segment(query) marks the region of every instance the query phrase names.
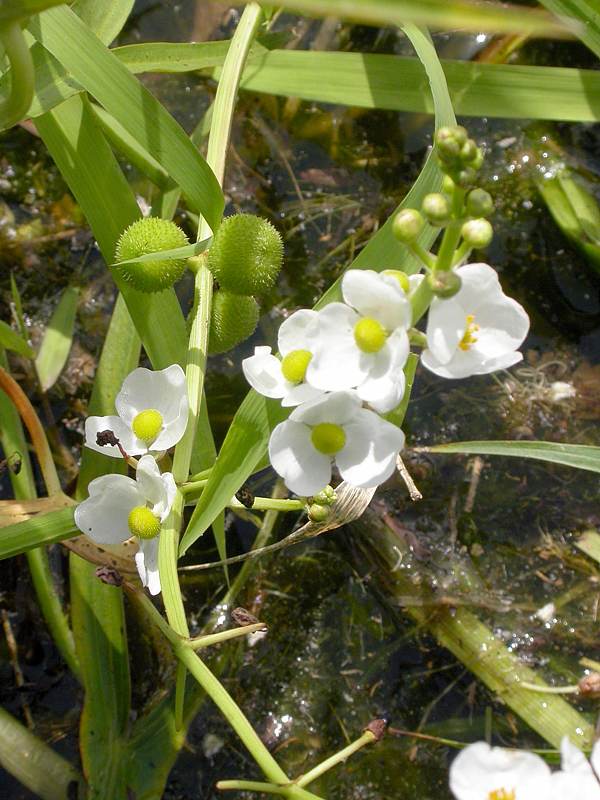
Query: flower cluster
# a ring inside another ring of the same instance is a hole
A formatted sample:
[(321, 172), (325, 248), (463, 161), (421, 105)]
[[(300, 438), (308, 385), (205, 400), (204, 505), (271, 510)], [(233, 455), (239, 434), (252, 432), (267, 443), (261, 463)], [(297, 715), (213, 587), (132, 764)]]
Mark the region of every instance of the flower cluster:
[(99, 544), (119, 544), (134, 536), (138, 539), (139, 550), (135, 558), (142, 584), (154, 595), (161, 591), (158, 567), (158, 537), (162, 524), (169, 515), (176, 493), (176, 486), (171, 472), (160, 472), (156, 459), (181, 439), (186, 429), (188, 417), (188, 401), (185, 374), (179, 365), (173, 365), (156, 372), (143, 368), (136, 369), (127, 376), (115, 401), (117, 416), (88, 417), (85, 426), (85, 446), (109, 456), (120, 458), (141, 457), (137, 463), (135, 479), (119, 474), (104, 475), (89, 483), (89, 497), (76, 507), (75, 522), (79, 529)]
[(595, 745), (589, 762), (577, 747), (565, 737), (561, 744), (561, 769), (553, 773), (540, 757), (527, 751), (490, 747), (486, 742), (478, 742), (467, 747), (455, 758), (450, 769), (450, 789), (457, 800), (565, 800), (570, 797), (579, 800), (600, 800), (600, 743)]

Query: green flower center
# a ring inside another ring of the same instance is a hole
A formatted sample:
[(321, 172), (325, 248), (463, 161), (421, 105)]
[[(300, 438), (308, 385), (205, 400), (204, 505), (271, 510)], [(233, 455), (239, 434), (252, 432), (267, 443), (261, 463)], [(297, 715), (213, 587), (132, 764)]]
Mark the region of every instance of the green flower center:
[(132, 509), (128, 517), (128, 526), (132, 534), (142, 539), (151, 539), (155, 537), (159, 534), (161, 526), (160, 519), (152, 513), (150, 509), (144, 506), (137, 506)]
[(285, 379), (293, 383), (299, 383), (303, 381), (305, 376), (308, 365), (312, 358), (312, 354), (309, 350), (300, 349), (292, 351), (285, 356), (282, 361), (281, 366), (282, 373)]
[(354, 327), (354, 336), (356, 344), (361, 351), (368, 353), (376, 353), (383, 347), (387, 338), (387, 334), (384, 328), (377, 320), (367, 317), (363, 317)]
[(331, 456), (334, 455), (343, 448), (346, 442), (346, 435), (344, 430), (341, 426), (331, 423), (321, 423), (312, 428), (311, 438), (312, 444), (320, 453)]
[(157, 437), (163, 425), (163, 418), (159, 411), (152, 409), (147, 409), (137, 414), (133, 420), (132, 427), (134, 434), (148, 445), (152, 443)]
[(390, 269), (388, 270), (384, 270), (382, 274), (390, 276), (395, 278), (404, 292), (408, 294), (410, 287), (408, 276), (405, 272)]

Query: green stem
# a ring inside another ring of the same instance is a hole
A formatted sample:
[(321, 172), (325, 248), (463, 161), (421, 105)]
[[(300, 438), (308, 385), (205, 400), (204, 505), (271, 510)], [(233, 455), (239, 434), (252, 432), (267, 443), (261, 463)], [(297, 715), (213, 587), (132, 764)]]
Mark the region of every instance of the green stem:
[(192, 494), (203, 489), (208, 482), (208, 478), (200, 480), (194, 481), (189, 481), (184, 483), (180, 486), (180, 490), (186, 499), (187, 503), (187, 495)]
[[(306, 508), (306, 504), (303, 500), (285, 499), (276, 499), (265, 497), (255, 497), (252, 505), (249, 510), (267, 510), (290, 511), (301, 511)], [(227, 505), (231, 508), (247, 508), (238, 500), (234, 497)]]
[(204, 635), (187, 640), (185, 644), (194, 650), (202, 649), (206, 647), (215, 645), (259, 631), (265, 631), (267, 626), (263, 623), (259, 622), (241, 627), (227, 630), (217, 633)]
[(35, 86), (35, 77), (33, 63), (29, 48), (18, 20), (13, 20), (0, 27), (0, 40), (10, 64), (11, 86), (9, 95), (0, 105), (0, 126), (2, 130), (7, 129), (21, 121), (26, 115), (33, 99)]
[(422, 317), (429, 307), (433, 298), (433, 293), (425, 276), (417, 288), (410, 296), (410, 300), (412, 307), (412, 325), (414, 326)]
[(577, 685), (561, 686), (545, 686), (525, 681), (521, 681), (520, 684), (521, 688), (524, 688), (534, 692), (550, 694), (577, 694), (581, 691)]
[[(261, 792), (267, 794), (283, 796), (290, 796), (290, 786), (278, 786), (274, 784), (255, 781), (235, 780), (225, 780), (217, 782), (216, 789), (225, 791), (229, 790)], [(300, 800), (320, 800), (318, 796), (302, 789), (297, 789), (297, 794), (293, 795)]]
[(436, 261), (435, 257), (416, 241), (406, 245), (411, 251), (428, 269), (433, 270), (436, 268)]
[(210, 472), (211, 474), (212, 467), (211, 467), (193, 475), (190, 475), (186, 483), (207, 480), (210, 476)]
[(472, 248), (467, 242), (463, 241), (455, 252), (454, 256), (452, 260), (452, 268), (460, 264), (471, 254)]
[(361, 737), (349, 745), (322, 762), (300, 778), (295, 781), (300, 788), (308, 785), (329, 770), (338, 764), (344, 761), (357, 751), (366, 745), (377, 741), (377, 737), (370, 731), (365, 731)]
[(464, 197), (466, 192), (461, 187), (455, 186), (453, 193), (452, 211), (454, 220), (446, 229), (438, 252), (436, 270), (448, 270), (451, 268), (456, 248), (460, 239), (462, 225), (463, 223), (462, 217)]

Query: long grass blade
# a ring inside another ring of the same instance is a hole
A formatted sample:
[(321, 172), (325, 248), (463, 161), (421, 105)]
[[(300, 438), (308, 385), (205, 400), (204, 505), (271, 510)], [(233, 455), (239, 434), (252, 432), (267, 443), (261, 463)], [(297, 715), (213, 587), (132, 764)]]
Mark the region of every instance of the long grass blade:
[(0, 560), (26, 552), (34, 548), (55, 543), (79, 534), (74, 522), (72, 508), (66, 508), (47, 513), (42, 516), (29, 519), (0, 529)]
[(541, 4), (554, 14), (559, 19), (570, 19), (580, 23), (575, 29), (576, 34), (586, 46), (600, 58), (600, 8), (596, 0), (540, 0)]
[(20, 334), (15, 331), (4, 321), (0, 320), (0, 347), (13, 351), (27, 358), (33, 358), (35, 354), (32, 348), (23, 338)]
[(77, 287), (68, 287), (63, 293), (56, 308), (51, 317), (47, 327), (38, 353), (35, 359), (35, 365), (42, 390), (47, 391), (52, 387), (58, 378), (67, 360), (71, 348), (75, 322), (75, 318), (79, 297), (79, 291)]
[(519, 457), (539, 460), (600, 473), (600, 447), (540, 441), (471, 441), (444, 444), (431, 447), (419, 448), (425, 452), (445, 454), (454, 453), (488, 455)]

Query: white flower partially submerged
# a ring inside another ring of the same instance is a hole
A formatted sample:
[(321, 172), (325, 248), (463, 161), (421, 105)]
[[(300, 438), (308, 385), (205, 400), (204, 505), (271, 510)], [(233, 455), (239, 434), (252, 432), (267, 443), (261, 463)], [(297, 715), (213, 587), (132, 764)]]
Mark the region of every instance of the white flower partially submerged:
[(546, 800), (550, 797), (551, 775), (549, 767), (539, 756), (525, 751), (491, 747), (486, 742), (478, 742), (463, 749), (451, 764), (450, 771), (450, 789), (457, 800)]
[(85, 424), (85, 446), (110, 456), (120, 458), (123, 454), (116, 444), (99, 445), (97, 441), (98, 434), (108, 430), (112, 432), (127, 455), (134, 456), (167, 450), (181, 439), (186, 429), (188, 417), (188, 402), (185, 373), (179, 365), (174, 364), (160, 371), (138, 368), (134, 370), (127, 376), (115, 401), (118, 416), (88, 417)]
[(408, 281), (402, 273), (377, 273), (371, 270), (349, 270), (342, 279), (342, 292), (345, 303), (330, 303), (319, 314), (320, 341), (318, 347), (307, 368), (306, 377), (310, 384), (324, 391), (336, 391), (356, 388), (359, 397), (381, 413), (386, 413), (398, 405), (404, 393), (405, 383), (403, 369), (409, 353), (407, 329), (411, 323), (412, 310), (405, 291), (409, 286)]
[(283, 322), (278, 332), (278, 348), (281, 355), (281, 359), (271, 353), (271, 348), (267, 346), (256, 347), (254, 355), (243, 360), (242, 367), (245, 377), (252, 387), (262, 395), (272, 398), (282, 398), (282, 406), (294, 406), (317, 398), (323, 392), (305, 382), (306, 373), (319, 337), (319, 314), (315, 311), (303, 309), (296, 312)]
[(176, 486), (171, 472), (161, 474), (155, 459), (150, 455), (144, 455), (139, 461), (135, 479), (119, 474), (104, 475), (91, 481), (88, 488), (90, 496), (76, 507), (74, 514), (75, 522), (78, 528), (98, 544), (119, 544), (134, 536), (138, 537), (139, 551), (134, 558), (143, 585), (154, 595), (161, 591), (158, 567), (158, 537), (162, 523), (170, 512), (176, 493)]
[(428, 347), (422, 354), (422, 363), (431, 371), (444, 378), (462, 378), (478, 374), (485, 374), (511, 366), (522, 359), (522, 354), (516, 350), (523, 342), (529, 329), (529, 317), (520, 304), (503, 293), (496, 271), (486, 264), (466, 264), (456, 270), (462, 281), (461, 289), (450, 299), (434, 298), (430, 307), (426, 332)]
[(404, 435), (400, 429), (380, 418), (377, 414), (362, 407), (361, 399), (354, 392), (342, 391), (325, 395), (294, 410), (287, 421), (281, 423), (273, 430), (269, 444), (270, 461), (274, 468), (284, 479), (286, 486), (293, 492), (301, 496), (312, 496), (324, 488), (330, 481), (333, 462), (337, 465), (343, 479), (352, 486), (367, 488), (377, 486), (393, 474), (397, 454), (404, 447)]
[(551, 800), (562, 800), (568, 798), (575, 800), (600, 800), (600, 744), (596, 744), (593, 749), (590, 764), (583, 754), (568, 738), (564, 737), (561, 743), (561, 770), (553, 774), (551, 783), (552, 789)]

